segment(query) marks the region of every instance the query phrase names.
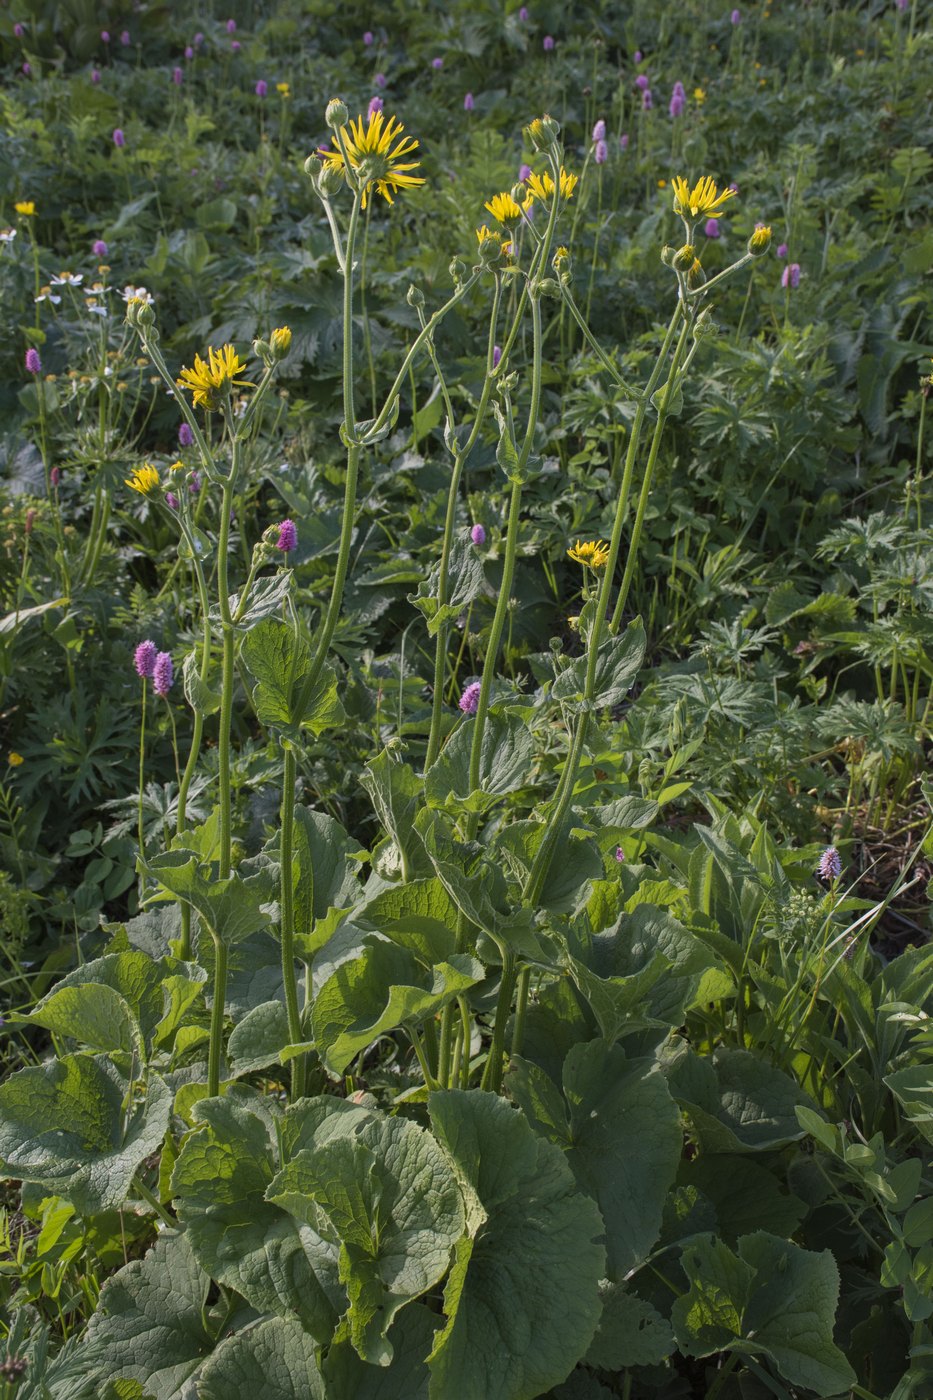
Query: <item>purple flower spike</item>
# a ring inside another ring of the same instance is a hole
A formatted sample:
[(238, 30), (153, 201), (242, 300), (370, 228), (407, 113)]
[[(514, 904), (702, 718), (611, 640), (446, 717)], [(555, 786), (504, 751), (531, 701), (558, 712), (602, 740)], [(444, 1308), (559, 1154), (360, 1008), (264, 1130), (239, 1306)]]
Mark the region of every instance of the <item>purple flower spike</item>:
[(189, 492), (192, 494), (198, 494), (201, 489), (201, 479), (199, 473), (196, 471), (192, 471), (189, 483)]
[(443, 58), (439, 57), (435, 57), (432, 61), (432, 68), (435, 70), (440, 70), (443, 66)]
[(109, 32), (105, 29), (100, 32), (100, 37), (103, 43), (109, 44), (111, 36)]
[(127, 47), (130, 46), (131, 38), (128, 31), (123, 31), (120, 36), (120, 42), (123, 47)]
[(615, 860), (622, 864), (625, 860), (625, 854), (623, 849), (621, 846), (617, 846), (615, 850)]
[(187, 45), (184, 51), (184, 55), (185, 59), (191, 61), (194, 57), (194, 49), (191, 45)]
[(181, 67), (176, 66), (173, 70), (172, 79), (174, 85), (179, 86), (182, 84), (184, 75)]
[(139, 677), (145, 679), (152, 679), (158, 654), (156, 645), (152, 641), (147, 639), (140, 643), (135, 650), (134, 657), (134, 666)]
[(598, 119), (595, 124), (592, 131), (592, 142), (597, 143), (606, 139), (606, 125), (604, 119)]
[(112, 135), (113, 143), (118, 148), (124, 147), (125, 143), (125, 134), (121, 128), (114, 128)]
[(624, 152), (627, 150), (629, 143), (629, 137), (628, 133), (622, 133), (619, 140), (620, 150)]
[(50, 473), (50, 482), (53, 487), (56, 487), (60, 484), (61, 474), (60, 468), (56, 465), (51, 468)]
[(194, 44), (195, 48), (199, 48), (203, 44), (204, 40), (204, 34), (200, 32), (197, 32), (194, 37)]
[(367, 115), (371, 118), (374, 114), (383, 110), (384, 106), (384, 99), (378, 96), (373, 96), (370, 101)]
[(40, 357), (36, 348), (30, 347), (25, 354), (25, 367), (27, 371), (32, 374), (37, 375), (42, 372), (42, 366)]
[(267, 84), (265, 80), (259, 79), (255, 86), (255, 93), (257, 97), (264, 98), (267, 94)]
[(381, 72), (375, 74), (374, 79), (375, 85), (380, 88), (385, 88), (387, 84), (387, 77)]
[(22, 71), (25, 76), (29, 76), (31, 73), (31, 66), (28, 61), (24, 61), (22, 65)]
[(640, 64), (643, 60), (643, 56), (642, 51), (636, 50), (633, 56), (633, 62), (636, 64)]
[(159, 652), (155, 659), (152, 673), (153, 689), (155, 694), (161, 698), (167, 697), (173, 683), (174, 673), (171, 655), (166, 652)]
[(464, 714), (475, 714), (478, 707), (481, 689), (481, 684), (478, 680), (468, 685), (464, 690), (459, 701), (459, 707)]
[(474, 545), (479, 546), (485, 543), (486, 539), (486, 532), (482, 524), (476, 523), (471, 530), (471, 539)]
[(95, 256), (100, 257), (106, 257), (108, 254), (108, 245), (103, 239), (97, 239), (92, 245), (92, 251)]
[(730, 19), (732, 26), (738, 26), (741, 22), (741, 12), (737, 9), (733, 9), (731, 13)]
[(686, 105), (686, 98), (684, 94), (679, 93), (675, 90), (672, 94), (669, 105), (669, 114), (673, 120), (683, 115)]
[(714, 218), (711, 218), (706, 221), (704, 228), (705, 236), (709, 239), (718, 239), (720, 236), (720, 232), (718, 220)]
[(793, 263), (788, 263), (783, 270), (781, 281), (782, 286), (786, 289), (796, 289), (799, 285), (801, 274), (801, 269), (799, 264)]
[(284, 552), (294, 551), (297, 546), (297, 529), (295, 523), (290, 519), (286, 519), (279, 524), (279, 534), (276, 543), (276, 548)]
[(555, 40), (550, 34), (543, 37), (543, 47), (544, 51), (552, 51), (555, 46)]
[(519, 172), (519, 180), (522, 182), (526, 182), (533, 172), (531, 167), (526, 164), (521, 164)]
[(493, 350), (492, 363), (493, 361), (493, 368), (497, 368), (501, 358), (502, 351), (500, 345), (494, 345)]
[(364, 46), (369, 47), (373, 45), (374, 41), (374, 35), (370, 30), (363, 33), (363, 40)]
[(643, 92), (649, 88), (649, 79), (647, 75), (643, 74), (639, 74), (635, 80), (635, 85)]
[(529, 12), (527, 6), (521, 6), (518, 12), (518, 17), (521, 22), (527, 22), (529, 16)]
[(93, 68), (90, 76), (92, 84), (96, 85), (100, 83), (101, 79), (101, 75), (99, 69)]
[(25, 31), (22, 23), (15, 23), (13, 29), (14, 35), (18, 38), (23, 38)]
[(229, 34), (233, 34), (236, 30), (237, 27), (235, 19), (230, 18), (226, 23), (226, 29)]
[(472, 92), (467, 92), (464, 97), (463, 104), (464, 110), (468, 112), (474, 110), (474, 97)]
[(233, 40), (231, 44), (231, 51), (235, 53), (239, 52), (241, 49), (241, 43), (237, 40)]
[(788, 255), (788, 245), (785, 243), (780, 243), (776, 249), (776, 256), (782, 260), (786, 259)]
[(178, 432), (178, 441), (181, 446), (191, 446), (194, 440), (193, 432), (189, 425), (184, 421), (179, 427)]
[(822, 854), (819, 864), (819, 875), (825, 881), (834, 881), (841, 875), (842, 867), (841, 859), (837, 849), (831, 845)]
[(177, 497), (172, 491), (167, 491), (165, 494), (165, 499), (166, 505), (173, 510), (178, 510), (179, 502)]
[(600, 140), (596, 142), (594, 153), (594, 160), (597, 165), (603, 165), (608, 159), (608, 146), (605, 140)]
[(642, 94), (642, 109), (645, 111), (651, 110), (653, 106), (653, 100), (650, 88), (646, 88)]

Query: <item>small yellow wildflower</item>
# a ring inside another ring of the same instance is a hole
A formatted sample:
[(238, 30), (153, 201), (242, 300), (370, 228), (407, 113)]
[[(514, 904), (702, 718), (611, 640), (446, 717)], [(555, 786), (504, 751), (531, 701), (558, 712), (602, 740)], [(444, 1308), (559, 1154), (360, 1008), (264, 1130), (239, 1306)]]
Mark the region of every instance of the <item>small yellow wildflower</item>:
[[(545, 202), (553, 195), (555, 187), (554, 182), (550, 174), (546, 172), (542, 177), (532, 173), (527, 179), (527, 184), (532, 197)], [(561, 166), (559, 183), (561, 199), (569, 200), (572, 196), (579, 177), (567, 171)]]
[[(502, 257), (508, 257), (512, 255), (513, 247), (511, 241), (495, 230), (491, 230), (484, 225), (475, 230), (477, 240), (481, 251), (487, 243), (497, 244)], [(492, 261), (496, 260), (490, 250), (487, 250), (487, 257), (492, 255)]]
[(23, 756), (17, 752), (13, 751), (8, 754), (8, 764), (13, 767), (21, 766), (24, 762)]
[(194, 404), (210, 411), (216, 410), (228, 395), (233, 385), (250, 387), (249, 382), (237, 377), (246, 369), (245, 363), (240, 360), (232, 344), (227, 343), (219, 351), (210, 346), (208, 353), (209, 364), (196, 354), (193, 369), (183, 368), (177, 382), (180, 387), (192, 391)]
[(365, 210), (373, 186), (391, 205), (394, 201), (392, 196), (402, 190), (424, 184), (425, 179), (408, 173), (420, 167), (420, 161), (404, 160), (418, 148), (418, 140), (401, 135), (405, 127), (394, 117), (386, 117), (382, 111), (371, 111), (366, 127), (362, 115), (340, 129), (346, 156), (340, 148), (331, 149), (319, 148), (318, 153), (324, 161), (325, 168), (346, 174), (345, 165), (347, 161), (362, 183), (362, 206)]
[(182, 473), (186, 471), (187, 469), (184, 463), (179, 460), (177, 460), (169, 466), (169, 471), (174, 474)]
[(770, 226), (762, 226), (756, 228), (748, 240), (748, 251), (755, 255), (760, 255), (766, 252), (771, 242), (772, 234), (772, 230)]
[(705, 101), (706, 97), (706, 93), (704, 89), (698, 86), (694, 89), (693, 96), (698, 105), (702, 105)]
[(577, 541), (576, 545), (567, 551), (569, 557), (577, 563), (597, 571), (605, 566), (609, 558), (609, 548), (605, 542), (600, 540), (584, 542)]
[(135, 491), (148, 498), (159, 489), (160, 483), (159, 471), (151, 463), (146, 463), (144, 466), (135, 468), (130, 478), (125, 479), (125, 484)]
[(290, 97), (290, 84), (285, 81), (276, 84), (276, 90), (284, 100)]
[(665, 189), (667, 186), (667, 180), (662, 178), (657, 180), (657, 185), (658, 189)]
[(503, 192), (492, 197), (490, 201), (485, 203), (484, 208), (500, 223), (506, 225), (517, 221), (522, 217), (523, 211), (527, 211), (533, 203), (533, 197), (529, 195), (521, 207), (509, 192)]
[(16, 213), (22, 216), (27, 217), (35, 216), (36, 210), (34, 201), (20, 201), (15, 203), (14, 208)]
[(287, 355), (292, 341), (292, 331), (288, 326), (273, 329), (270, 336), (270, 345), (273, 356), (277, 360), (282, 359)]
[(685, 179), (681, 177), (673, 177), (672, 182), (674, 193), (674, 212), (686, 218), (706, 218), (720, 215), (724, 203), (736, 193), (728, 187), (719, 193), (716, 183), (710, 176), (700, 178), (692, 190)]

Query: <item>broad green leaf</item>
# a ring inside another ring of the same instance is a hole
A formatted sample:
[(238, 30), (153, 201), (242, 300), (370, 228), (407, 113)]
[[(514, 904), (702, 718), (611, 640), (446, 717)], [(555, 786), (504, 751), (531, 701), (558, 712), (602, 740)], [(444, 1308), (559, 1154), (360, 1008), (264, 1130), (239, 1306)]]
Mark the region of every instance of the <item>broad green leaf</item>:
[(839, 1272), (830, 1250), (814, 1253), (762, 1231), (740, 1238), (738, 1248), (742, 1260), (756, 1270), (755, 1288), (744, 1316), (745, 1333), (771, 1357), (783, 1377), (792, 1384), (812, 1390), (816, 1395), (834, 1395), (847, 1392), (857, 1380), (843, 1353), (833, 1343), (833, 1326), (839, 1293)]
[(787, 1238), (794, 1233), (807, 1213), (807, 1207), (800, 1198), (781, 1189), (781, 1180), (748, 1156), (702, 1154), (682, 1163), (678, 1176), (680, 1184), (695, 1186), (715, 1208), (720, 1235), (729, 1243), (751, 1230), (762, 1228), (775, 1235)]
[(237, 1077), (280, 1062), (281, 1052), (290, 1044), (287, 1011), (280, 1001), (270, 1001), (253, 1008), (234, 1028), (228, 1040), (227, 1055), (231, 1075)]
[(702, 1150), (711, 1153), (754, 1152), (780, 1148), (804, 1136), (795, 1112), (798, 1105), (812, 1106), (811, 1102), (790, 1078), (762, 1059), (744, 1050), (721, 1048), (708, 1060), (688, 1049), (678, 1054), (667, 1071), (671, 1093), (681, 1104), (692, 1123)]
[(298, 1220), (313, 1223), (339, 1249), (340, 1278), (347, 1290), (349, 1305), (343, 1330), (362, 1359), (375, 1365), (388, 1365), (394, 1352), (386, 1335), (398, 1310), (436, 1284), (448, 1269), (452, 1248), (464, 1229), (463, 1203), (452, 1169), (432, 1136), (414, 1123), (400, 1118), (374, 1118), (360, 1126), (354, 1136), (335, 1137), (295, 1156), (268, 1187), (267, 1198), (294, 1214)]
[(388, 750), (384, 750), (371, 760), (359, 780), (362, 787), (368, 792), (377, 815), (398, 849), (403, 880), (427, 876), (432, 873), (421, 839), (414, 827), (415, 817), (424, 802), (423, 783), (411, 767), (391, 755)]
[(891, 1090), (902, 1106), (906, 1117), (927, 1141), (933, 1143), (933, 1084), (928, 1065), (915, 1065), (898, 1070), (884, 1078), (884, 1082)]
[(203, 863), (195, 852), (180, 848), (151, 859), (143, 865), (144, 871), (177, 898), (185, 900), (203, 917), (209, 927), (228, 945), (243, 939), (272, 923), (275, 912), (276, 883), (270, 863), (259, 856), (239, 863), (238, 872), (223, 879), (219, 878), (212, 864)]
[(440, 1319), (435, 1313), (416, 1302), (402, 1308), (387, 1335), (394, 1355), (388, 1367), (374, 1367), (362, 1361), (349, 1342), (337, 1343), (330, 1348), (322, 1367), (327, 1387), (327, 1400), (428, 1400), (429, 1372), (426, 1363)]
[(435, 636), (441, 627), (455, 620), (486, 590), (483, 559), (469, 539), (456, 536), (451, 545), (447, 586), (447, 601), (443, 607), (439, 607), (440, 579), (440, 561), (421, 582), (416, 593), (409, 595), (408, 601), (420, 610), (426, 619), (430, 636)]
[[(604, 874), (604, 865), (595, 842), (587, 835), (573, 834), (577, 824), (574, 815), (568, 815), (558, 839), (538, 900), (540, 907), (558, 913), (575, 911), (584, 905), (590, 895), (592, 882)], [(525, 885), (547, 829), (546, 822), (526, 820), (509, 822), (498, 835), (496, 851), (501, 853), (512, 868), (519, 883)]]
[(465, 954), (451, 954), (450, 959), (427, 971), (409, 951), (376, 936), (368, 940), (361, 955), (341, 964), (319, 990), (312, 1008), (313, 1036), (321, 1059), (331, 1072), (338, 1075), (377, 1037), (409, 1022), (418, 1023), (432, 1017), (448, 1003), (483, 979), (485, 972), (480, 962)]
[(180, 1400), (187, 1380), (197, 1371), (214, 1344), (214, 1335), (206, 1328), (204, 1311), (211, 1279), (198, 1266), (185, 1234), (164, 1233), (143, 1259), (130, 1263), (104, 1283), (98, 1308), (88, 1326), (87, 1341), (102, 1346), (108, 1374), (140, 1382), (154, 1400)]
[(200, 672), (201, 656), (200, 649), (187, 654), (182, 667), (183, 689), (189, 704), (196, 714), (206, 717), (214, 713), (221, 707), (221, 693), (213, 688), (201, 678)]
[[(230, 612), (238, 630), (247, 632), (263, 620), (272, 617), (281, 617), (283, 607), (286, 603), (291, 590), (291, 571), (282, 571), (270, 577), (262, 577), (254, 581), (241, 609), (241, 599), (238, 593), (231, 594), (228, 599)], [(210, 609), (210, 620), (218, 627), (222, 621), (219, 606), (214, 604)]]
[(357, 919), (372, 925), (393, 942), (412, 951), (421, 961), (431, 964), (446, 961), (457, 948), (458, 909), (440, 880), (435, 877), (410, 882), (383, 890), (368, 901), (357, 913)]
[(662, 953), (655, 953), (647, 964), (634, 975), (601, 977), (594, 972), (580, 958), (569, 958), (570, 975), (592, 1011), (604, 1039), (611, 1044), (624, 1034), (641, 1030), (648, 1026), (666, 1024), (645, 1016), (644, 1010), (648, 1002), (648, 994), (666, 973), (668, 964)]
[(461, 1240), (445, 1292), (444, 1307), (448, 1320), (430, 1356), (431, 1400), (532, 1400), (564, 1380), (589, 1347), (600, 1316), (599, 1281), (604, 1275), (605, 1252), (597, 1242), (604, 1229), (594, 1201), (579, 1192), (560, 1148), (534, 1135), (524, 1118), (498, 1096), (478, 1092), (440, 1091), (429, 1095), (429, 1108), (436, 1133), (452, 1159), (467, 1198), (468, 1236)]
[(220, 1344), (205, 1364), (197, 1380), (198, 1400), (231, 1400), (235, 1397), (252, 1397), (256, 1400), (325, 1400), (324, 1385), (317, 1362), (315, 1343), (295, 1319), (275, 1317), (239, 1331)]
[(306, 699), (302, 702), (304, 683), (312, 673), (312, 655), (310, 645), (302, 638), (297, 637), (292, 627), (268, 616), (252, 628), (243, 642), (242, 658), (255, 683), (252, 697), (257, 716), (262, 723), (297, 741), (303, 726), (317, 734), (343, 723), (345, 715), (339, 699), (336, 672), (328, 663), (322, 666)]
[(108, 954), (78, 967), (59, 982), (25, 1019), (41, 1025), (55, 1034), (70, 1036), (95, 1049), (130, 1052), (138, 1039), (143, 1045), (168, 1042), (207, 978), (199, 965), (166, 956), (156, 960), (138, 949)]
[[(598, 708), (606, 708), (620, 704), (633, 684), (644, 658), (646, 639), (641, 619), (637, 618), (619, 635), (607, 637), (599, 647), (592, 705)], [(558, 673), (553, 684), (551, 693), (554, 698), (563, 702), (571, 710), (578, 710), (583, 707), (587, 661), (585, 654), (572, 662)]]
[(724, 1242), (711, 1235), (697, 1238), (682, 1251), (681, 1263), (690, 1285), (688, 1291), (675, 1301), (672, 1311), (672, 1321), (679, 1348), (688, 1356), (705, 1356), (726, 1348), (743, 1335), (743, 1318), (753, 1287), (756, 1269), (736, 1256)]
[(172, 1094), (158, 1075), (150, 1076), (146, 1098), (125, 1109), (129, 1086), (113, 1062), (105, 1056), (71, 1055), (19, 1071), (0, 1086), (0, 1159), (8, 1175), (53, 1188), (56, 1194), (67, 1198), (81, 1214), (88, 1215), (124, 1205), (134, 1173), (144, 1159), (159, 1149), (168, 1125)]
[(486, 848), (478, 843), (455, 840), (445, 818), (438, 812), (423, 808), (418, 815), (416, 824), (435, 872), (459, 910), (474, 924), (486, 931), (496, 929), (509, 914), (505, 878), (501, 869), (492, 861)]
[(666, 1081), (654, 1061), (643, 1059), (627, 1060), (621, 1046), (608, 1047), (600, 1040), (572, 1048), (563, 1067), (563, 1089), (570, 1108), (570, 1145), (566, 1155), (579, 1188), (594, 1197), (604, 1221), (608, 1278), (618, 1282), (643, 1262), (658, 1238), (665, 1199), (678, 1169), (683, 1142), (679, 1110), (670, 1095)]
[(602, 1370), (615, 1371), (634, 1366), (658, 1365), (673, 1352), (675, 1344), (670, 1324), (651, 1304), (617, 1284), (605, 1281), (599, 1286), (603, 1308), (598, 1329), (586, 1357), (587, 1363)]
[(177, 1212), (200, 1264), (219, 1282), (238, 1291), (258, 1310), (285, 1316), (293, 1314), (320, 1343), (329, 1341), (336, 1323), (340, 1292), (337, 1282), (336, 1250), (312, 1228), (265, 1199), (265, 1193), (280, 1166), (275, 1128), (269, 1117), (271, 1102), (247, 1090), (197, 1103), (193, 1115), (204, 1126), (186, 1140), (171, 1178)]
[(358, 843), (348, 836), (341, 824), (325, 813), (298, 806), (295, 810), (293, 842), (295, 864), (293, 868), (295, 927), (297, 933), (310, 935), (316, 920), (324, 917), (331, 908), (343, 909), (354, 906), (362, 896), (358, 876), (359, 862), (353, 857), (362, 850)]
[(490, 713), (483, 731), (477, 787), (473, 789), (470, 782), (470, 763), (474, 728), (471, 722), (462, 723), (454, 732), (438, 758), (425, 775), (425, 797), (430, 805), (459, 811), (482, 812), (495, 804), (498, 798), (527, 784), (533, 776), (534, 742), (530, 729), (516, 716)]

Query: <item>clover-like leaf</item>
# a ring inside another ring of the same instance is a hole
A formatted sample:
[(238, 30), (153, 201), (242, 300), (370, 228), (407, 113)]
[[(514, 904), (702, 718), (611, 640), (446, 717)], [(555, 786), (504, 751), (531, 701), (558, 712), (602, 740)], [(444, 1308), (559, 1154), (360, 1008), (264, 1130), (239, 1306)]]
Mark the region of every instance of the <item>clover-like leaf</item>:
[(0, 1087), (0, 1160), (9, 1176), (47, 1186), (68, 1199), (81, 1214), (88, 1215), (124, 1205), (134, 1173), (144, 1159), (159, 1148), (168, 1125), (172, 1095), (167, 1085), (156, 1075), (150, 1075), (145, 1098), (127, 1105), (132, 1096), (126, 1078), (107, 1056), (71, 1055), (17, 1072)]

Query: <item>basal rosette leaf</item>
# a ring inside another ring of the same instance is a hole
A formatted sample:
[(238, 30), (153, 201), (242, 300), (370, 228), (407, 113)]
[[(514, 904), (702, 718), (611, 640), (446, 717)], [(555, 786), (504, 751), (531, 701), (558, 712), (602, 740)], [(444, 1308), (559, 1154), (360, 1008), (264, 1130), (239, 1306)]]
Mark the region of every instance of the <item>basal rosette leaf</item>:
[(107, 1056), (71, 1055), (16, 1072), (0, 1088), (0, 1160), (9, 1176), (47, 1186), (72, 1202), (79, 1214), (88, 1215), (124, 1205), (134, 1173), (144, 1159), (160, 1148), (168, 1124), (172, 1095), (166, 1084), (156, 1074), (149, 1077), (145, 1097), (133, 1101), (124, 1075)]
[(463, 1201), (451, 1166), (431, 1135), (414, 1123), (398, 1118), (375, 1118), (361, 1125), (352, 1136), (337, 1137), (295, 1155), (267, 1188), (267, 1199), (293, 1214), (297, 1220), (313, 1222), (339, 1250), (341, 1280), (350, 1302), (338, 1340), (345, 1336), (363, 1360), (381, 1366), (391, 1363), (394, 1348), (386, 1335), (398, 1310), (438, 1282), (447, 1270), (453, 1248), (464, 1229)]
[(255, 1400), (326, 1400), (324, 1384), (317, 1361), (317, 1348), (313, 1340), (294, 1319), (275, 1317), (239, 1331), (219, 1345), (205, 1364), (197, 1379), (197, 1400), (230, 1400), (251, 1397)]
[(600, 1318), (599, 1280), (604, 1276), (605, 1252), (598, 1242), (604, 1226), (594, 1202), (579, 1191), (561, 1149), (534, 1135), (523, 1116), (494, 1094), (440, 1090), (430, 1096), (429, 1107), (436, 1134), (452, 1159), (467, 1201), (468, 1234), (460, 1240), (443, 1301), (448, 1321), (429, 1356), (431, 1400), (534, 1400), (565, 1379), (589, 1346)]

